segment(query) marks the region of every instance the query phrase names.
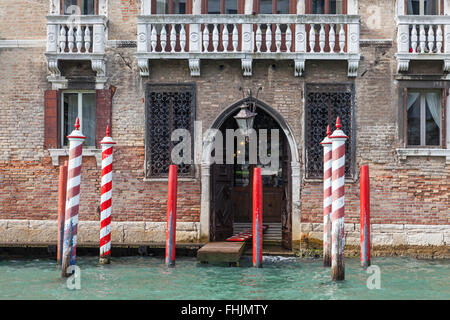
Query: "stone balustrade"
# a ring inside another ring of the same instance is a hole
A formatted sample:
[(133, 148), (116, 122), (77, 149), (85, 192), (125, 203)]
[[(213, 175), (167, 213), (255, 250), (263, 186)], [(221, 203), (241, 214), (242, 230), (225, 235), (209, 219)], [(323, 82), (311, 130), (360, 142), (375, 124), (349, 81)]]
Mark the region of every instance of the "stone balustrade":
[(192, 76), (200, 76), (200, 59), (242, 59), (243, 76), (251, 76), (252, 59), (273, 59), (277, 60), (290, 59), (295, 61), (295, 76), (301, 76), (305, 65), (305, 61), (310, 59), (323, 60), (348, 60), (348, 76), (356, 76), (359, 59), (359, 16), (351, 15), (300, 15), (289, 14), (285, 15), (152, 15), (138, 16), (138, 28), (137, 57), (142, 76), (149, 76), (148, 59), (188, 59)]
[(49, 80), (56, 83), (61, 77), (58, 60), (90, 60), (92, 65), (92, 69), (97, 73), (97, 77), (105, 77), (105, 50), (107, 23), (107, 18), (102, 15), (82, 15), (78, 16), (58, 15), (49, 15), (47, 18), (47, 36), (46, 55), (48, 63), (48, 67), (51, 73)]
[(444, 62), (443, 67), (445, 72), (450, 71), (450, 16), (434, 16), (430, 15), (424, 16), (398, 16), (398, 51), (397, 55), (398, 67), (398, 72), (407, 72), (410, 60), (441, 60)]

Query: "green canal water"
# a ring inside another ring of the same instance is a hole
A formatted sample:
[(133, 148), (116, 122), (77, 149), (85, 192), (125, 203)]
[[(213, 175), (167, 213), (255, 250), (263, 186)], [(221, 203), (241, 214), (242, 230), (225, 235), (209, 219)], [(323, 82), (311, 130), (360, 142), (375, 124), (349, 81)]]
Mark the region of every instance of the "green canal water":
[(372, 263), (380, 268), (380, 289), (368, 289), (367, 280), (371, 275), (359, 267), (359, 259), (346, 259), (346, 280), (342, 282), (332, 282), (330, 269), (321, 267), (321, 259), (308, 259), (277, 257), (264, 257), (262, 269), (251, 268), (251, 257), (244, 256), (239, 267), (200, 264), (192, 257), (179, 257), (175, 268), (166, 269), (162, 257), (113, 257), (111, 265), (99, 266), (95, 257), (78, 257), (77, 263), (81, 271), (80, 290), (68, 290), (65, 278), (61, 279), (54, 259), (0, 259), (0, 299), (172, 299), (329, 299), (450, 299), (450, 260), (418, 260), (407, 258), (374, 258)]

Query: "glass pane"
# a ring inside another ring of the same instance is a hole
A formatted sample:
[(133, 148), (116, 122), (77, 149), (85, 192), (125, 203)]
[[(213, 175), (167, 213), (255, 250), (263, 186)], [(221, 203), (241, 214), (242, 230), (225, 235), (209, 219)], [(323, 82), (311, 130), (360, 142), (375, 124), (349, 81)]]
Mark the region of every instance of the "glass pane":
[(74, 130), (74, 126), (76, 119), (78, 115), (78, 93), (64, 93), (63, 110), (63, 126), (64, 130), (63, 133), (63, 145), (68, 145), (68, 141), (67, 136)]
[(237, 0), (225, 0), (225, 13), (228, 14), (237, 14), (238, 12), (237, 4)]
[(208, 14), (220, 14), (220, 0), (208, 0)]
[(407, 14), (410, 15), (438, 15), (439, 13), (439, 0), (408, 0), (407, 3)]
[(176, 14), (185, 14), (186, 12), (186, 0), (173, 0), (173, 6), (174, 4), (173, 13)]
[(407, 137), (408, 145), (420, 145), (420, 98), (417, 98), (413, 105), (411, 105), (407, 112)]
[(235, 164), (234, 169), (234, 186), (243, 187), (247, 186), (249, 184), (250, 170), (250, 165), (248, 164)]
[(87, 15), (95, 15), (95, 0), (83, 0), (83, 3), (82, 14)]
[(324, 14), (325, 12), (325, 0), (312, 0), (312, 14)]
[(427, 15), (438, 15), (439, 13), (439, 5), (438, 1), (440, 0), (424, 0), (424, 14)]
[(342, 14), (343, 12), (343, 0), (330, 0), (330, 4), (329, 13), (332, 14)]
[(272, 0), (260, 0), (260, 14), (272, 14)]
[(277, 2), (277, 14), (289, 14), (289, 0), (276, 0)]
[(64, 14), (67, 15), (75, 14), (78, 12), (82, 13), (81, 12), (81, 8), (79, 8), (79, 11), (77, 7), (78, 7), (77, 0), (65, 0), (64, 3)]
[(441, 118), (440, 109), (439, 107), (437, 111), (433, 109), (433, 113), (428, 103), (427, 101), (426, 106), (426, 141), (426, 145), (440, 145), (440, 129), (439, 129)]
[(96, 120), (96, 112), (95, 108), (96, 96), (94, 93), (86, 93), (82, 95), (82, 120), (81, 124), (83, 133), (87, 138), (85, 144), (89, 146), (94, 146), (96, 141), (95, 142)]
[(156, 14), (168, 14), (168, 0), (156, 0)]

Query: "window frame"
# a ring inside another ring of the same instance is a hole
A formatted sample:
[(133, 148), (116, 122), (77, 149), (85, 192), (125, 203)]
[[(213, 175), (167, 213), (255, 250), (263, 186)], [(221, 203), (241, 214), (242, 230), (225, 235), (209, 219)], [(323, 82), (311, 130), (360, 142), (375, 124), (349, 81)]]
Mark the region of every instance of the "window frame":
[[(350, 130), (343, 127), (342, 130), (350, 137), (346, 142), (346, 151), (350, 145), (350, 155), (348, 171), (345, 176), (346, 181), (354, 182), (357, 178), (356, 165), (356, 132), (357, 128), (356, 115), (356, 86), (354, 82), (339, 82), (335, 83), (323, 82), (325, 83), (317, 82), (305, 82), (303, 93), (304, 97), (303, 128), (303, 133), (304, 137), (303, 142), (304, 146), (303, 150), (304, 166), (304, 179), (307, 181), (323, 181), (322, 176), (310, 176), (307, 167), (308, 163), (307, 154), (309, 152), (308, 145), (308, 130), (312, 127), (308, 123), (308, 116), (309, 114), (307, 102), (307, 96), (309, 92), (328, 92), (327, 90), (319, 91), (310, 88), (319, 87), (328, 88), (333, 86), (340, 87), (351, 93), (350, 108), (350, 116), (351, 126)], [(331, 119), (331, 104), (328, 107), (328, 119), (329, 123), (333, 133), (336, 119)], [(325, 138), (325, 133), (322, 137)], [(321, 157), (320, 161), (323, 161)], [(325, 126), (324, 131), (324, 133), (326, 128)]]
[[(436, 0), (437, 2), (438, 7), (437, 10), (439, 13), (438, 15), (444, 15), (444, 4), (443, 0)], [(419, 15), (425, 15), (424, 12), (425, 8), (424, 7), (424, 1), (426, 0), (419, 0), (420, 2), (420, 11)], [(404, 14), (407, 15), (408, 15), (408, 4), (409, 0), (404, 0)]]
[[(447, 127), (446, 128), (447, 118), (447, 104), (446, 102), (448, 93), (448, 89), (444, 87), (443, 88), (409, 87), (403, 87), (403, 100), (402, 104), (403, 116), (403, 145), (405, 148), (416, 149), (447, 149), (446, 135)], [(441, 125), (439, 135), (439, 145), (426, 145), (426, 103), (424, 102), (425, 96), (422, 94), (428, 92), (440, 92), (441, 98)], [(408, 91), (420, 92), (420, 145), (412, 145), (408, 144), (408, 120), (407, 99)]]
[[(186, 0), (186, 10), (185, 14), (192, 14), (193, 0)], [(174, 0), (167, 0), (168, 12), (167, 14), (175, 14), (173, 13), (174, 7)], [(151, 0), (151, 14), (158, 14), (156, 13), (157, 5), (157, 1), (155, 0)]]
[[(83, 104), (82, 106), (83, 97), (82, 99), (83, 94), (95, 94), (95, 109), (97, 108), (97, 94), (96, 90), (72, 90), (61, 90), (60, 117), (60, 124), (61, 122), (60, 131), (60, 144), (63, 149), (69, 146), (68, 144), (65, 144), (65, 138), (64, 129), (65, 125), (64, 120), (64, 94), (78, 94), (78, 116), (80, 120), (80, 129), (83, 133), (83, 119), (82, 114)], [(96, 128), (94, 131), (94, 145), (87, 145), (85, 147), (96, 148), (97, 140), (96, 142), (97, 119), (95, 119), (95, 124)], [(97, 110), (95, 110), (95, 113), (97, 116)]]
[[(94, 15), (98, 15), (99, 13), (99, 0), (94, 0)], [(65, 7), (65, 0), (60, 0), (60, 4), (61, 12), (62, 15), (66, 15), (66, 13), (64, 9)], [(77, 4), (81, 11), (82, 11), (82, 8), (83, 0), (77, 0)], [(82, 13), (81, 13), (81, 15), (86, 15)]]
[[(296, 14), (296, 1), (294, 0), (288, 0), (289, 7), (288, 9), (288, 13), (286, 14)], [(256, 14), (260, 14), (260, 0), (255, 0), (253, 4), (253, 10)], [(277, 0), (272, 0), (272, 13), (270, 14), (277, 14)]]
[[(312, 14), (312, 0), (306, 0), (305, 3), (305, 13), (308, 14)], [(324, 11), (326, 11), (322, 14), (331, 14), (329, 13), (330, 5), (330, 0), (324, 0)], [(347, 14), (348, 6), (348, 2), (347, 0), (343, 0), (342, 3), (342, 14)]]
[[(154, 92), (164, 92), (162, 91), (172, 92), (178, 88), (182, 89), (185, 88), (185, 92), (189, 90), (192, 92), (192, 107), (190, 117), (191, 124), (190, 128), (191, 140), (191, 151), (192, 163), (190, 167), (189, 173), (181, 174), (183, 173), (178, 172), (179, 179), (196, 179), (195, 151), (195, 147), (194, 143), (195, 138), (194, 134), (196, 117), (197, 99), (197, 88), (196, 83), (187, 82), (185, 83), (150, 83), (152, 82), (146, 84), (145, 101), (145, 148), (144, 155), (145, 153), (144, 168), (144, 180), (149, 181), (160, 181), (168, 178), (168, 173), (164, 174), (152, 175), (149, 171), (148, 165), (151, 161), (151, 122), (150, 115), (151, 101), (150, 96), (151, 88), (156, 88)], [(174, 144), (171, 140), (169, 147), (171, 154)], [(173, 117), (169, 125), (172, 129), (173, 121)], [(171, 116), (173, 111), (171, 108), (170, 112)]]

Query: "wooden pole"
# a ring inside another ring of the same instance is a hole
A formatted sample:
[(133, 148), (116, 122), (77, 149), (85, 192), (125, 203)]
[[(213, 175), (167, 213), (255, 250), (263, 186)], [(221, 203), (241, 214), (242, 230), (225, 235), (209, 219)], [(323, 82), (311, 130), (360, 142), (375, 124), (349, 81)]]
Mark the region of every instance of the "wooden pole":
[(262, 268), (262, 255), (263, 237), (262, 226), (263, 214), (262, 209), (263, 201), (261, 168), (254, 168), (253, 183), (253, 266), (257, 268)]
[(80, 190), (82, 155), (82, 149), (83, 143), (86, 138), (79, 129), (80, 127), (78, 116), (75, 125), (75, 130), (68, 136), (69, 142), (69, 159), (67, 185), (66, 205), (63, 249), (62, 262), (62, 277), (68, 277), (72, 274), (67, 272), (69, 265), (75, 265), (76, 255), (77, 232), (78, 222), (79, 202)]
[(336, 129), (330, 137), (332, 141), (332, 266), (332, 280), (345, 280), (344, 252), (345, 242), (344, 232), (345, 200), (345, 191), (344, 187), (345, 181), (345, 143), (348, 138), (341, 129), (341, 124), (338, 116), (336, 123)]
[(331, 224), (332, 202), (332, 143), (330, 138), (331, 132), (329, 125), (327, 128), (327, 135), (321, 143), (324, 150), (323, 165), (323, 169), (324, 173), (323, 178), (323, 267), (331, 267)]
[(362, 267), (366, 268), (371, 265), (370, 246), (370, 192), (369, 173), (369, 169), (368, 165), (362, 165), (360, 171), (360, 234), (361, 246), (360, 259)]
[(175, 267), (175, 256), (176, 234), (176, 220), (177, 198), (177, 165), (170, 165), (169, 169), (168, 190), (167, 215), (167, 222), (166, 245), (166, 251), (165, 255), (166, 265), (169, 267)]
[(112, 174), (113, 152), (113, 146), (115, 143), (110, 136), (110, 131), (109, 126), (107, 126), (106, 135), (100, 143), (102, 146), (102, 168), (101, 191), (101, 215), (100, 238), (100, 253), (99, 264), (110, 264), (111, 248), (111, 224), (112, 202)]
[(57, 251), (57, 264), (59, 268), (61, 265), (61, 261), (63, 249), (64, 233), (65, 208), (66, 195), (67, 185), (67, 181), (68, 161), (65, 161), (63, 165), (60, 166), (59, 175), (58, 198), (58, 228)]

